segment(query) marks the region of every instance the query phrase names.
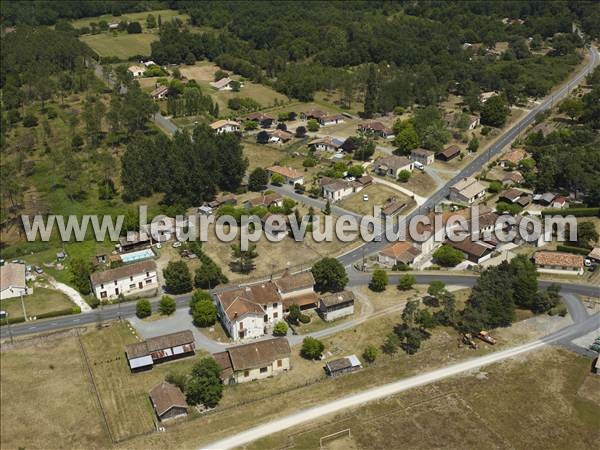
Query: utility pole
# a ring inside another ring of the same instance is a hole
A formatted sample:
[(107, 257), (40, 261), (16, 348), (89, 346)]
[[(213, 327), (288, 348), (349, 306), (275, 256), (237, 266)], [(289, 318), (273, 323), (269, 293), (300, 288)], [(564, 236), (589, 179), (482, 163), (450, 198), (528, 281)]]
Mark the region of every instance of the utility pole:
[(22, 292), (20, 296), (20, 297), (22, 305), (23, 315), (24, 315), (24, 319), (27, 320), (27, 315), (25, 306)]

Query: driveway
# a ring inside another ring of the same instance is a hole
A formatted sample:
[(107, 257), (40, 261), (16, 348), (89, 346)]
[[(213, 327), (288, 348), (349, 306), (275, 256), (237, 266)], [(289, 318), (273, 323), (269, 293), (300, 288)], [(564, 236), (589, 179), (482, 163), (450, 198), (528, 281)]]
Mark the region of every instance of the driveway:
[(48, 282), (57, 290), (65, 294), (80, 308), (82, 313), (88, 313), (92, 311), (92, 309), (89, 305), (81, 296), (76, 290), (65, 284), (61, 283), (57, 281), (52, 277), (48, 277)]
[(194, 325), (188, 308), (179, 308), (170, 316), (156, 320), (150, 321), (142, 320), (135, 316), (129, 317), (128, 320), (144, 339), (163, 335), (185, 330), (191, 330), (194, 336), (196, 347), (203, 349), (211, 353), (223, 351), (228, 345), (217, 342), (206, 336)]

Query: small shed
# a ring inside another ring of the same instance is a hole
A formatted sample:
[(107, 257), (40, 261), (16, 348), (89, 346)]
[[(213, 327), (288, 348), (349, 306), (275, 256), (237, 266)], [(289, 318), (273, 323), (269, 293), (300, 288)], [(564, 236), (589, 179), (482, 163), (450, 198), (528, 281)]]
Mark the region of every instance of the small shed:
[(156, 386), (150, 391), (149, 396), (156, 414), (160, 421), (165, 421), (187, 416), (187, 411), (188, 405), (182, 392), (178, 387), (170, 383), (164, 381)]
[(342, 292), (326, 295), (319, 298), (319, 312), (325, 321), (330, 321), (353, 314), (354, 312), (354, 294), (350, 291), (342, 291)]
[(333, 377), (352, 372), (356, 371), (362, 368), (362, 364), (356, 355), (351, 355), (343, 358), (337, 359), (326, 363), (325, 369), (328, 375)]

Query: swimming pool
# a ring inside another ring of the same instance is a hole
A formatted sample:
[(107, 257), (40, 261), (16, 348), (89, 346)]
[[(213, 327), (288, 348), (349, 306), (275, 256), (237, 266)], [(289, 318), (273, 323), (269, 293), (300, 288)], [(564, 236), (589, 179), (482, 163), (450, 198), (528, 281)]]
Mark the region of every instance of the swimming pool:
[(147, 259), (154, 258), (155, 255), (152, 249), (146, 249), (142, 250), (121, 254), (121, 260), (125, 263), (129, 263), (143, 260)]

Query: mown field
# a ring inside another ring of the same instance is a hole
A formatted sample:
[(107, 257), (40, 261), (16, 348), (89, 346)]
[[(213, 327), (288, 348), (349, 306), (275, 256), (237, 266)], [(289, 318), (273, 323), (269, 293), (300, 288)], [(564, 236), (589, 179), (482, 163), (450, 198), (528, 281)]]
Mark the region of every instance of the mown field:
[(162, 9), (164, 10), (159, 10), (127, 13), (119, 16), (114, 16), (111, 14), (107, 14), (99, 16), (83, 18), (72, 21), (71, 23), (75, 28), (79, 28), (90, 25), (90, 23), (94, 22), (98, 23), (103, 20), (109, 23), (116, 23), (122, 21), (139, 21), (143, 29), (146, 29), (146, 19), (149, 14), (152, 14), (158, 21), (158, 16), (160, 15), (163, 22), (169, 21), (177, 17), (184, 22), (190, 17), (186, 14), (180, 14), (178, 11), (169, 9)]
[(85, 368), (79, 343), (76, 337), (69, 337), (62, 340), (16, 350), (3, 350), (0, 354), (0, 421), (2, 433), (0, 433), (0, 447), (4, 449), (16, 449), (21, 448), (32, 449), (72, 449), (103, 449), (110, 446), (110, 439), (103, 425), (102, 417), (96, 403), (88, 374)]
[(88, 45), (101, 57), (116, 57), (124, 60), (136, 55), (140, 55), (149, 56), (151, 52), (150, 45), (153, 42), (158, 40), (158, 35), (150, 33), (130, 34), (120, 34), (114, 35), (111, 33), (102, 33), (94, 35), (84, 35), (79, 38)]
[(16, 318), (24, 317), (23, 304), (24, 304), (27, 317), (34, 317), (38, 315), (55, 311), (65, 310), (76, 306), (64, 293), (51, 289), (39, 287), (35, 287), (32, 295), (23, 296), (23, 303), (20, 297), (2, 300), (1, 309), (7, 312), (9, 317), (13, 319)]

